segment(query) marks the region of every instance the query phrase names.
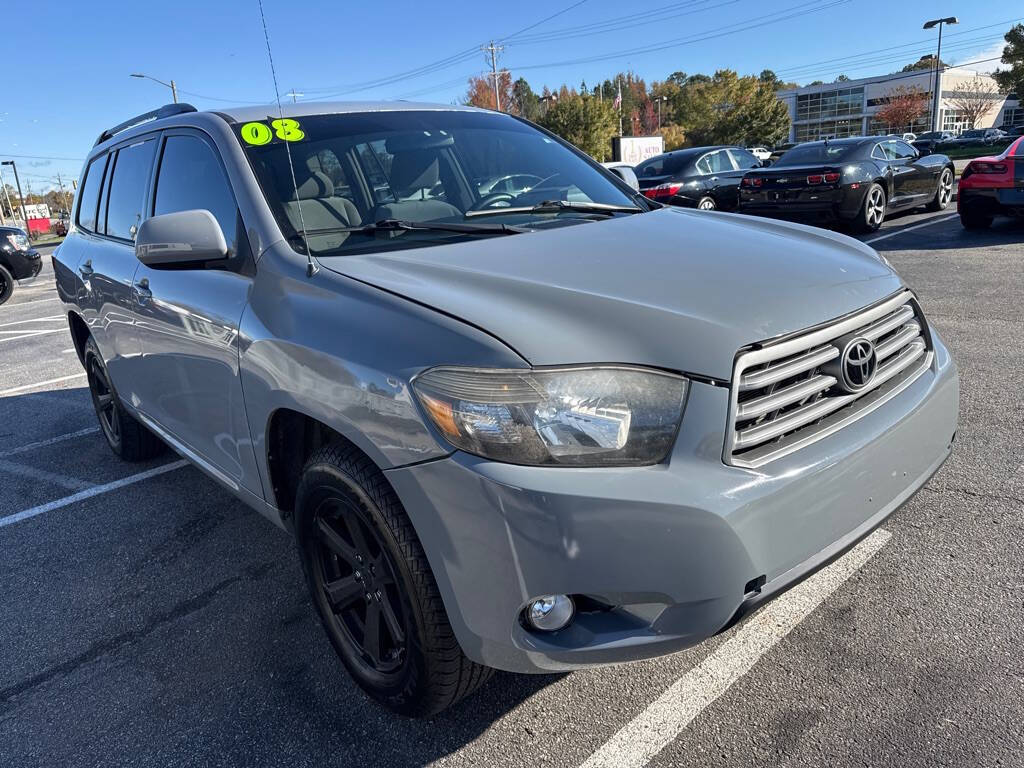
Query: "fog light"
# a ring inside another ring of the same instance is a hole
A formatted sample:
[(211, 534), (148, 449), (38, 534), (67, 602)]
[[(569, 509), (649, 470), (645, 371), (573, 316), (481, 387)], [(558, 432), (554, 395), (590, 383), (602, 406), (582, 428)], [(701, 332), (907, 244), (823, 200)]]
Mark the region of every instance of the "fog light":
[(525, 613), (527, 624), (534, 629), (551, 632), (564, 628), (572, 621), (575, 609), (572, 599), (566, 595), (546, 595), (535, 598), (526, 606)]

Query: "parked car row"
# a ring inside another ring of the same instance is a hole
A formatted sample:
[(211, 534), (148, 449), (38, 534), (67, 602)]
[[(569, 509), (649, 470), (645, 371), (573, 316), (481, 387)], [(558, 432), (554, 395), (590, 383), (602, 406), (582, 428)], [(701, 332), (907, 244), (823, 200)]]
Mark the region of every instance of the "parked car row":
[(936, 211), (945, 209), (952, 199), (955, 168), (947, 156), (934, 153), (924, 155), (900, 137), (855, 137), (826, 141), (807, 142), (790, 148), (769, 166), (746, 149), (729, 146), (698, 147), (670, 152), (647, 160), (636, 167), (639, 186), (645, 196), (659, 203), (709, 210), (734, 210), (763, 216), (844, 223), (864, 233), (878, 230), (888, 213), (923, 206)]

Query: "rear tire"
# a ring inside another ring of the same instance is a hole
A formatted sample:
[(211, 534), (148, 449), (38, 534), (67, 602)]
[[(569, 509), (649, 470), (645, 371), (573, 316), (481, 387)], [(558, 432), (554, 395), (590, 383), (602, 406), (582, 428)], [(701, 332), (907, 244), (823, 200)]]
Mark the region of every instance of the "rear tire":
[(166, 449), (166, 445), (124, 408), (111, 382), (101, 355), (93, 339), (89, 337), (85, 343), (83, 357), (89, 386), (101, 431), (112, 451), (123, 460), (131, 462), (145, 461), (154, 458)]
[(297, 545), (310, 592), (330, 641), (354, 680), (369, 696), (398, 714), (422, 717), (438, 713), (482, 687), (494, 671), (465, 657), (451, 628), (438, 587), (414, 529), (399, 500), (379, 469), (357, 449), (340, 442), (318, 448), (306, 463), (297, 493), (295, 512)]
[(872, 183), (866, 193), (860, 210), (852, 223), (856, 231), (863, 233), (871, 233), (877, 231), (883, 222), (885, 217), (886, 196), (884, 188), (876, 183)]
[(709, 196), (703, 196), (698, 202), (696, 207), (700, 210), (716, 210), (717, 206), (715, 200)]
[(963, 227), (970, 230), (977, 230), (989, 228), (993, 222), (993, 216), (975, 210), (967, 209), (960, 212), (960, 220)]
[(953, 177), (953, 173), (949, 168), (945, 168), (940, 175), (935, 195), (932, 200), (925, 208), (931, 212), (938, 212), (946, 209), (952, 199)]
[(13, 276), (5, 266), (0, 265), (0, 305), (4, 304), (11, 296), (13, 293), (15, 283)]

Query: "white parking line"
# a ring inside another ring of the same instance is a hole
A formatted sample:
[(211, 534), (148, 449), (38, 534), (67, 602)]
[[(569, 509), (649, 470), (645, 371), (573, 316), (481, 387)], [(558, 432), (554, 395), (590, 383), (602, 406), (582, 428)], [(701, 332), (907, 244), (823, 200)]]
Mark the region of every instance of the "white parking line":
[(54, 297), (39, 299), (35, 299), (27, 301), (10, 303), (4, 306), (7, 308), (15, 308), (39, 303), (55, 301), (60, 301), (60, 297)]
[(116, 481), (93, 487), (75, 494), (4, 517), (0, 517), (0, 528), (76, 503), (80, 501), (124, 487), (169, 472), (179, 469), (187, 465), (186, 460), (180, 460), (164, 465), (120, 479)]
[(16, 394), (39, 387), (63, 382), (85, 377), (86, 372), (79, 373), (15, 387), (3, 390), (0, 390), (0, 397)]
[(79, 491), (92, 488), (94, 484), (83, 480), (21, 464), (0, 459), (0, 474), (6, 473), (29, 478), (59, 486), (66, 489)]
[(61, 315), (47, 317), (28, 319), (10, 322), (0, 323), (0, 327), (7, 327), (17, 325), (21, 325), (30, 323), (56, 321), (58, 320), (63, 321), (64, 317)]
[(77, 431), (23, 445), (6, 451), (0, 452), (0, 459), (6, 458), (15, 455), (51, 445), (60, 442), (95, 433), (99, 431), (99, 427), (95, 426), (82, 429)]
[(883, 530), (877, 530), (835, 562), (773, 601), (739, 628), (737, 632), (697, 666), (685, 674), (643, 712), (621, 729), (582, 764), (581, 768), (642, 768), (677, 737), (693, 720), (753, 667), (755, 663), (831, 595), (889, 541), (892, 535)]
[[(0, 343), (7, 341), (11, 341), (43, 335), (65, 332), (69, 332), (67, 328), (62, 327), (57, 329), (32, 329), (34, 330), (21, 329), (17, 331), (0, 331)], [(1, 334), (19, 333), (21, 335), (3, 335)]]
[(960, 214), (953, 214), (942, 218), (934, 219), (918, 224), (862, 241), (866, 244), (870, 244), (911, 231), (943, 222), (956, 218)]

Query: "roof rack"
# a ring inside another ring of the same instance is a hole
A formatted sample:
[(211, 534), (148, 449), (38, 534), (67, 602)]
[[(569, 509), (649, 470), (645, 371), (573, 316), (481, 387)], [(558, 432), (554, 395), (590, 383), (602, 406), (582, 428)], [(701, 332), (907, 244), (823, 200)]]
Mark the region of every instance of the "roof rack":
[(184, 113), (198, 111), (193, 105), (185, 103), (174, 103), (165, 105), (157, 109), (141, 114), (104, 131), (100, 135), (93, 146), (99, 145), (119, 133), (142, 123)]

